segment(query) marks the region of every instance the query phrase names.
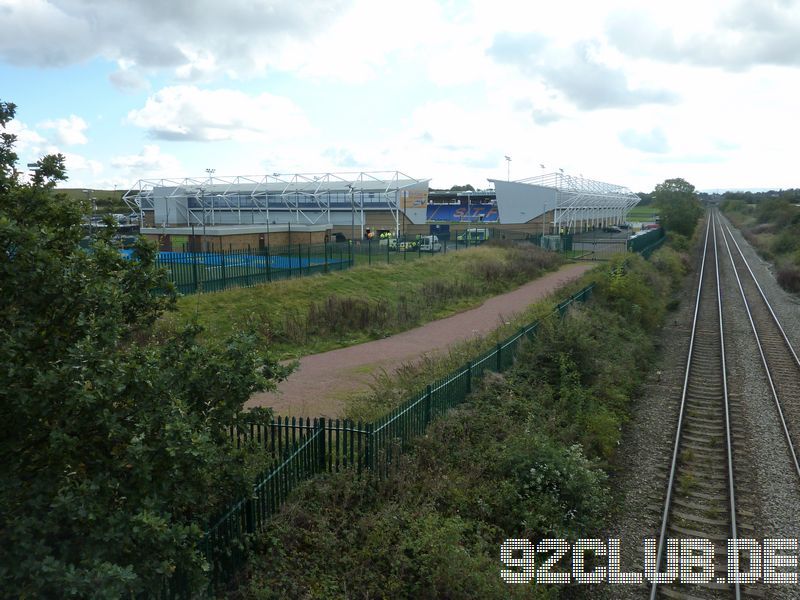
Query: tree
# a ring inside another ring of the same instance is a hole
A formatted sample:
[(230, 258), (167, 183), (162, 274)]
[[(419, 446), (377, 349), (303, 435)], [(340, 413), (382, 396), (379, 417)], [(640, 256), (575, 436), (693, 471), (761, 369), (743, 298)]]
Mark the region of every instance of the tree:
[[(63, 155), (47, 156), (38, 161), (32, 181), (24, 183), (16, 167), (14, 136), (3, 132), (0, 150), (0, 401), (0, 568), (0, 588), (7, 597), (128, 597), (143, 592), (156, 593), (176, 570), (193, 590), (204, 586), (206, 567), (197, 546), (209, 517), (247, 488), (243, 453), (229, 447), (224, 427), (242, 417), (243, 404), (254, 391), (269, 389), (288, 372), (264, 351), (253, 334), (241, 333), (217, 346), (201, 346), (195, 341), (200, 329), (193, 324), (174, 334), (155, 336), (153, 325), (162, 313), (174, 305), (175, 293), (155, 296), (152, 289), (170, 287), (163, 271), (155, 266), (155, 247), (141, 239), (136, 243), (133, 261), (124, 259), (112, 239), (112, 228), (98, 234), (88, 252), (80, 248), (83, 212), (81, 205), (52, 189), (66, 178)], [(15, 114), (15, 105), (0, 102), (0, 124), (4, 130)]]
[(669, 232), (674, 232), (688, 237), (692, 236), (699, 218), (703, 212), (702, 207), (697, 199), (694, 186), (681, 178), (666, 179), (662, 184), (657, 184), (652, 195), (654, 203), (659, 207), (661, 223), (665, 230)]

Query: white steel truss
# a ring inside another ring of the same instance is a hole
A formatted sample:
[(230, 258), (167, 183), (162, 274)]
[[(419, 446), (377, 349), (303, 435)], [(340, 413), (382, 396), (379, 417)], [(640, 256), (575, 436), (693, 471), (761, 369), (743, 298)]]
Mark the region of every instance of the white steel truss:
[(400, 227), (401, 200), (405, 189), (430, 181), (410, 177), (399, 171), (365, 172), (274, 174), (258, 176), (210, 176), (202, 178), (164, 179), (140, 179), (122, 197), (131, 210), (139, 213), (140, 222), (144, 222), (144, 211), (155, 210), (155, 198), (186, 199), (186, 225), (216, 225), (220, 211), (237, 216), (233, 222), (228, 218), (224, 222), (240, 225), (254, 222), (254, 214), (259, 215), (259, 222), (269, 222), (270, 210), (277, 211), (298, 223), (313, 225), (331, 222), (331, 210), (359, 211), (363, 237), (364, 209), (389, 210), (395, 222), (397, 232)]
[(518, 182), (556, 189), (556, 205), (553, 215), (552, 227), (554, 232), (562, 230), (573, 231), (577, 223), (599, 226), (622, 223), (625, 221), (628, 211), (639, 202), (640, 198), (626, 187), (585, 178), (572, 176), (559, 172), (555, 172), (516, 181)]

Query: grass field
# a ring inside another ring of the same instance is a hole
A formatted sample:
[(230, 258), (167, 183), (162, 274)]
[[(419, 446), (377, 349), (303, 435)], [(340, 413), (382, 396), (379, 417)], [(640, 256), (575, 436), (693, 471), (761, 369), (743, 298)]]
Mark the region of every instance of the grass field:
[(647, 206), (641, 207), (637, 206), (630, 210), (627, 217), (628, 221), (637, 222), (649, 222), (654, 221), (659, 214), (659, 209), (653, 206)]
[[(483, 246), (469, 250), (431, 256), (427, 259), (359, 267), (342, 272), (277, 282), (270, 284), (183, 297), (178, 300), (177, 312), (166, 315), (160, 323), (160, 327), (174, 327), (194, 319), (205, 329), (203, 339), (207, 342), (221, 341), (233, 332), (250, 327), (267, 339), (280, 358), (289, 358), (351, 345), (378, 338), (476, 306), (488, 297), (512, 289), (561, 263), (561, 257), (535, 250), (532, 261), (538, 261), (525, 274), (518, 250)], [(326, 320), (343, 320), (347, 322), (326, 327)]]

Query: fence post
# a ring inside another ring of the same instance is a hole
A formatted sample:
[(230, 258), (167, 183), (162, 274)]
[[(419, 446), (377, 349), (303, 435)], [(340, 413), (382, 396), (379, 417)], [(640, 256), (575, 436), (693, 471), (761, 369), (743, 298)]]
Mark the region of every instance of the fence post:
[(266, 267), (267, 271), (267, 278), (268, 282), (272, 282), (271, 263), (270, 248), (268, 244), (265, 248)]
[(432, 393), (432, 385), (428, 384), (426, 389), (425, 412), (425, 425), (429, 424), (431, 420), (431, 415)]
[[(303, 258), (302, 257), (302, 245), (298, 243), (298, 276), (301, 277), (303, 276), (302, 263)], [(307, 276), (309, 274), (308, 267), (307, 268), (306, 272)]]
[(328, 265), (328, 242), (329, 241), (325, 240), (324, 245), (324, 252), (325, 256), (324, 267), (324, 272), (327, 273), (329, 272)]
[(497, 343), (496, 348), (496, 369), (498, 373), (501, 372), (502, 366), (502, 348), (501, 343)]
[(197, 253), (193, 252), (191, 256), (192, 256), (192, 260), (193, 282), (194, 292), (197, 293), (199, 288), (198, 287), (198, 283), (197, 260)]
[(367, 423), (365, 428), (366, 430), (365, 442), (364, 457), (364, 461), (365, 467), (374, 470), (373, 459), (374, 459), (373, 452), (373, 423)]
[(326, 459), (325, 450), (326, 446), (325, 439), (326, 430), (324, 417), (320, 417), (317, 423), (320, 431), (319, 435), (318, 462), (315, 466), (318, 471), (316, 472), (324, 472), (326, 468)]
[(371, 265), (371, 238), (368, 238), (368, 265)]
[(244, 510), (245, 518), (245, 528), (246, 532), (250, 534), (255, 533), (255, 524), (254, 503), (252, 498), (248, 497), (245, 502)]
[(227, 283), (226, 271), (225, 252), (221, 242), (220, 252), (221, 262), (222, 286), (223, 289), (227, 289), (228, 286)]

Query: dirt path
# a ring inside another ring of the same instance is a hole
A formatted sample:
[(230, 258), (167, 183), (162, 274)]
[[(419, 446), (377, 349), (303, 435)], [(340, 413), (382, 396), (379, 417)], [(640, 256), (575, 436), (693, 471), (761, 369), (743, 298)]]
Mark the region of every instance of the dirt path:
[(595, 265), (583, 263), (567, 265), (556, 272), (550, 273), (515, 290), (489, 299), (480, 306), (390, 337), (354, 346), (303, 357), (297, 370), (285, 381), (280, 384), (277, 393), (260, 393), (253, 396), (246, 406), (272, 406), (277, 415), (338, 417), (344, 407), (343, 399), (348, 393), (367, 390), (373, 374), (382, 368), (391, 374), (400, 366), (426, 353), (442, 351), (454, 343), (492, 332), (504, 320), (577, 278)]

